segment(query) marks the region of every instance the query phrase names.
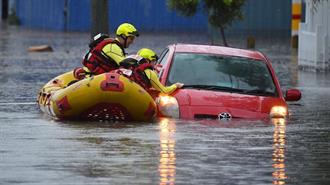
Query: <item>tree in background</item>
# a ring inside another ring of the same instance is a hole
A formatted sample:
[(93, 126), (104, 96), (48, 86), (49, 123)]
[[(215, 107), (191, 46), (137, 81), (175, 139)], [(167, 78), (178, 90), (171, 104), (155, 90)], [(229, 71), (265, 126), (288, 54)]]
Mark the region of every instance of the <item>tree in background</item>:
[(236, 19), (243, 19), (243, 15), (241, 9), (245, 1), (246, 0), (167, 0), (167, 6), (172, 10), (178, 11), (181, 15), (189, 17), (193, 16), (197, 11), (197, 10), (202, 9), (202, 11), (208, 15), (208, 22), (213, 26), (219, 29), (224, 45), (229, 46), (226, 39), (224, 30)]
[(91, 37), (94, 37), (96, 34), (101, 33), (108, 33), (108, 0), (91, 0), (91, 21), (92, 19), (91, 26)]

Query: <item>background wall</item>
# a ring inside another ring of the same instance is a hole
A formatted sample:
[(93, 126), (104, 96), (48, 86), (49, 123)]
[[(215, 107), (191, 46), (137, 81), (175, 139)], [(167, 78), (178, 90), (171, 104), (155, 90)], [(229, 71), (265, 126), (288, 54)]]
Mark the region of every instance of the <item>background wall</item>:
[(2, 19), (2, 15), (3, 11), (1, 10), (3, 9), (2, 6), (3, 8), (2, 1), (3, 0), (0, 0), (0, 13), (1, 17), (0, 22)]
[(243, 9), (244, 13), (244, 21), (236, 21), (229, 30), (235, 33), (254, 33), (267, 35), (271, 34), (280, 35), (285, 35), (290, 36), (291, 26), (291, 0), (246, 0), (245, 5)]
[[(211, 30), (207, 21), (207, 16), (200, 12), (190, 18), (182, 17), (175, 12), (171, 12), (166, 5), (166, 0), (109, 0), (109, 25), (112, 32), (121, 22), (130, 22), (137, 26), (140, 30), (147, 31), (166, 31), (199, 32), (207, 30)], [(20, 20), (22, 26), (31, 28), (46, 29), (64, 31), (81, 31), (86, 32), (90, 30), (91, 21), (90, 0), (10, 0), (12, 5), (16, 9), (17, 15)], [(254, 33), (275, 33), (289, 36), (291, 27), (291, 1), (285, 0), (247, 0), (243, 9), (245, 17), (243, 21), (236, 21), (227, 29), (227, 33), (231, 34)]]
[(63, 30), (65, 21), (63, 12), (64, 12), (64, 0), (16, 0), (14, 4), (15, 5), (16, 13), (20, 21), (20, 24), (25, 27), (36, 28), (46, 29), (59, 30)]

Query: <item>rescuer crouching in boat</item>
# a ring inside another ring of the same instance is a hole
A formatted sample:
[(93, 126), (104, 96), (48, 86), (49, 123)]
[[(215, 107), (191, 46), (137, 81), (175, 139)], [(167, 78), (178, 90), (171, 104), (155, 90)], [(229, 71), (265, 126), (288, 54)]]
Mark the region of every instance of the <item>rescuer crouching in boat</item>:
[(138, 51), (137, 55), (130, 55), (120, 62), (120, 68), (118, 71), (133, 81), (137, 83), (141, 86), (151, 94), (152, 94), (152, 88), (164, 94), (170, 94), (176, 90), (176, 89), (181, 88), (184, 84), (178, 82), (169, 86), (165, 86), (161, 84), (158, 78), (156, 70), (158, 70), (154, 63), (157, 61), (158, 57), (155, 52), (147, 48), (143, 48)]
[(125, 48), (129, 48), (130, 45), (134, 43), (135, 38), (139, 36), (138, 30), (130, 23), (124, 23), (117, 27), (116, 33), (116, 37), (114, 39), (109, 37), (109, 35), (105, 34), (99, 34), (95, 36), (92, 40), (89, 45), (89, 50), (84, 57), (82, 61), (83, 67), (79, 67), (73, 70), (74, 77), (78, 80), (94, 75), (103, 74), (101, 73), (109, 72), (113, 70), (118, 69), (120, 63), (126, 56)]

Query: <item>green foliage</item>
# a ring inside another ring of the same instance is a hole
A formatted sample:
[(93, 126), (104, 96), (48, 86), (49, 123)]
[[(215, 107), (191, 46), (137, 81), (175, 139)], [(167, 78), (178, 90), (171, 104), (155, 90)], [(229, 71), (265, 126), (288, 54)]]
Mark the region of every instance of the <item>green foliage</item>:
[(196, 13), (199, 2), (200, 4), (199, 0), (168, 0), (167, 2), (167, 6), (172, 10), (177, 10), (181, 15), (186, 16), (192, 16)]
[(215, 27), (220, 28), (220, 32), (225, 46), (228, 46), (224, 33), (224, 29), (232, 23), (236, 19), (243, 19), (243, 15), (240, 8), (244, 5), (245, 0), (167, 0), (168, 7), (172, 10), (178, 11), (179, 14), (189, 17), (194, 15), (199, 9), (203, 9), (201, 10), (208, 15), (208, 21), (211, 25)]
[(11, 9), (11, 12), (8, 17), (8, 24), (13, 25), (19, 25), (20, 23), (20, 21), (17, 15), (16, 16), (16, 12), (15, 9)]
[(209, 23), (214, 26), (218, 27), (222, 27), (224, 28), (228, 26), (236, 19), (243, 19), (243, 15), (241, 11), (241, 7), (243, 6), (245, 0), (204, 0), (204, 10), (206, 10), (208, 14)]
[(228, 7), (232, 2), (232, 0), (224, 0), (224, 2)]
[(219, 27), (225, 27), (231, 24), (233, 20), (238, 19), (242, 19), (243, 17), (241, 10), (241, 8), (246, 0), (167, 0), (167, 4), (170, 9), (178, 11), (181, 15), (188, 16), (193, 16), (197, 11), (199, 7), (208, 15), (209, 23), (214, 26)]

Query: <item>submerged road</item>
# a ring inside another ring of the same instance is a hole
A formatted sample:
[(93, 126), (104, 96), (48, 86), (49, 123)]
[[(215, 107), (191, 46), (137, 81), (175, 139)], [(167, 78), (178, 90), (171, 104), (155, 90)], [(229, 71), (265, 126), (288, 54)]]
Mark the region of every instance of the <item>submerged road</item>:
[[(289, 39), (271, 39), (257, 40), (257, 49), (265, 53), (271, 59), (283, 89), (293, 87), (302, 90), (302, 100), (289, 104), (291, 115), (290, 120), (277, 120), (267, 123), (255, 121), (237, 120), (229, 122), (203, 121), (162, 120), (155, 123), (114, 123), (92, 122), (87, 123), (55, 121), (42, 114), (35, 103), (38, 91), (49, 79), (80, 65), (82, 56), (88, 48), (89, 33), (71, 33), (35, 31), (1, 25), (0, 34), (0, 184), (8, 185), (15, 184), (35, 185), (54, 184), (198, 184), (305, 184), (310, 185), (329, 184), (330, 180), (330, 107), (330, 74), (298, 71), (296, 53), (290, 50)], [(154, 48), (158, 53), (170, 43), (180, 42), (209, 43), (209, 39), (204, 34), (142, 33), (132, 48), (127, 51), (132, 54), (142, 47)], [(48, 44), (53, 48), (53, 52), (32, 53), (27, 51), (28, 46)], [(229, 43), (236, 47), (245, 47), (245, 39), (229, 38)]]

